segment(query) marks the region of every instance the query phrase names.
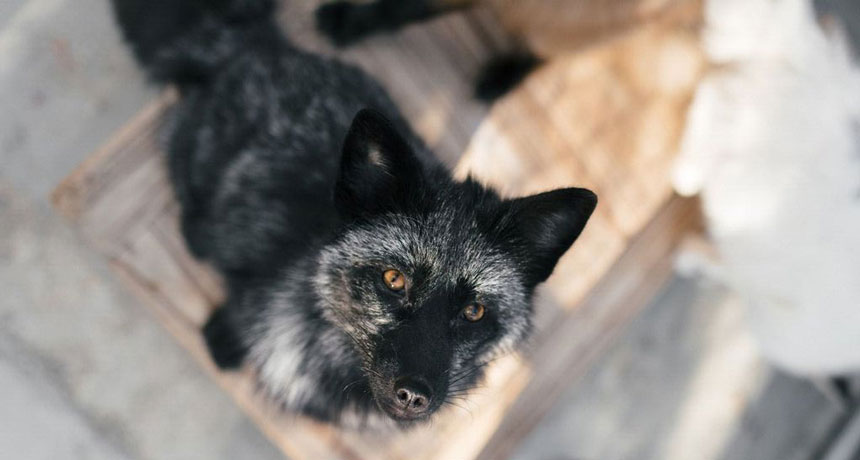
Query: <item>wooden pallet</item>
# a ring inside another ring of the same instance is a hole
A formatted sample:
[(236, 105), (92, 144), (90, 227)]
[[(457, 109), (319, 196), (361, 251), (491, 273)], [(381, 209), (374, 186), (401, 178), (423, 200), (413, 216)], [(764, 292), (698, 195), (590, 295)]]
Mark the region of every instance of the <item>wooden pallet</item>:
[[(699, 227), (696, 203), (673, 196), (666, 178), (701, 63), (693, 33), (686, 29), (644, 28), (622, 39), (557, 60), (538, 71), (524, 85), (487, 112), (467, 96), (480, 61), (505, 41), (492, 38), (491, 20), (479, 12), (470, 16), (454, 16), (405, 31), (398, 40), (372, 40), (345, 55), (379, 76), (418, 130), (451, 161), (460, 150), (466, 149), (455, 170), (460, 177), (470, 174), (512, 196), (568, 185), (592, 187), (600, 197), (599, 207), (584, 233), (540, 292), (537, 310), (538, 333), (527, 352), (498, 361), (490, 370), (485, 383), (471, 395), (465, 408), (448, 408), (433, 424), (402, 434), (385, 435), (347, 432), (301, 417), (275, 412), (255, 394), (250, 371), (224, 373), (217, 370), (209, 358), (198, 330), (223, 295), (217, 274), (188, 255), (178, 230), (178, 210), (166, 177), (158, 128), (176, 97), (171, 91), (148, 107), (60, 184), (53, 195), (55, 206), (108, 261), (120, 279), (151, 309), (157, 318), (285, 454), (294, 460), (343, 459), (504, 459), (545, 414), (566, 385), (583, 374), (605, 346), (662, 285), (670, 270), (668, 255), (686, 232)], [(305, 47), (331, 52), (307, 32), (308, 5), (286, 9), (287, 28)]]

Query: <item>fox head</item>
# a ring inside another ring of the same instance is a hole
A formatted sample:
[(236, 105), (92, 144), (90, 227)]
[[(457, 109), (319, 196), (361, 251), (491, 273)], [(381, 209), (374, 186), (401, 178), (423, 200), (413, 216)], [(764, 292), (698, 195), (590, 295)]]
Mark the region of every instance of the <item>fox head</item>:
[(422, 159), (386, 118), (368, 109), (357, 114), (344, 143), (339, 175), (335, 189), (335, 205), (347, 224), (340, 236), (322, 252), (314, 285), (322, 301), (324, 317), (347, 335), (362, 365), (362, 370), (378, 409), (403, 424), (427, 418), (446, 403), (468, 391), (481, 376), (483, 367), (497, 355), (515, 349), (530, 332), (533, 289), (551, 274), (557, 262), (582, 231), (597, 202), (594, 192), (578, 188), (567, 188), (516, 199), (501, 199), (496, 193), (471, 180), (456, 182), (439, 166)]

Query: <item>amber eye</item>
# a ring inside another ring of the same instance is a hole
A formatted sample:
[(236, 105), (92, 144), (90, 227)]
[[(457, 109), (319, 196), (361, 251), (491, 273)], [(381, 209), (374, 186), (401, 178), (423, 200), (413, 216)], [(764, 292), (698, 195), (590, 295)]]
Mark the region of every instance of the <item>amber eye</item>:
[(405, 285), (405, 278), (403, 274), (399, 271), (394, 269), (388, 269), (383, 274), (383, 280), (385, 284), (390, 290), (395, 291), (400, 291), (404, 289)]
[(471, 322), (476, 322), (482, 319), (485, 312), (485, 308), (482, 304), (478, 303), (474, 303), (469, 305), (464, 308), (462, 313), (465, 319)]

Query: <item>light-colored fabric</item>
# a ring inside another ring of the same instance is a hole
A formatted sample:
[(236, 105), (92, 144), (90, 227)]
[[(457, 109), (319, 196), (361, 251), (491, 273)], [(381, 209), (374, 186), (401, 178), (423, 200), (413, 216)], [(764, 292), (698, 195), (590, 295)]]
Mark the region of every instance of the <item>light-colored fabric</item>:
[(860, 69), (853, 63), (846, 42), (836, 33), (825, 34), (817, 22), (811, 5), (806, 0), (711, 0), (705, 10), (704, 47), (714, 67), (700, 85), (693, 102), (673, 181), (678, 192), (689, 195), (701, 192), (709, 231), (722, 255), (730, 283), (745, 297), (749, 306), (750, 323), (764, 354), (780, 367), (799, 374), (828, 374), (860, 370), (860, 128)]

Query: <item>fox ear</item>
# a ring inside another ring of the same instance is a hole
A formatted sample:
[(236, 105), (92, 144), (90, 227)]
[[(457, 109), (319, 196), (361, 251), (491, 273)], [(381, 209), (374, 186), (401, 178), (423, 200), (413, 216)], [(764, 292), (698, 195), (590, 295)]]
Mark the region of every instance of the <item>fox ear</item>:
[(551, 274), (560, 258), (580, 235), (597, 204), (597, 196), (589, 190), (580, 188), (564, 188), (509, 201), (509, 218), (515, 233), (515, 240), (523, 244), (518, 253), (525, 266), (526, 282), (533, 286), (547, 279)]
[(370, 215), (393, 210), (405, 204), (412, 194), (419, 190), (423, 177), (421, 165), (409, 144), (390, 122), (381, 113), (368, 109), (363, 109), (355, 117), (344, 142), (340, 170), (335, 189), (335, 202), (338, 209), (342, 214), (355, 217)]

